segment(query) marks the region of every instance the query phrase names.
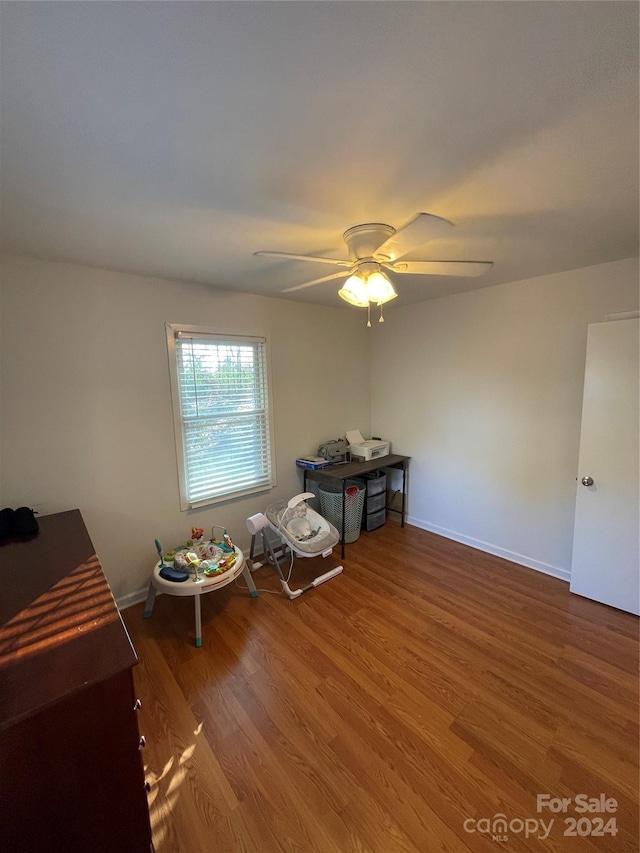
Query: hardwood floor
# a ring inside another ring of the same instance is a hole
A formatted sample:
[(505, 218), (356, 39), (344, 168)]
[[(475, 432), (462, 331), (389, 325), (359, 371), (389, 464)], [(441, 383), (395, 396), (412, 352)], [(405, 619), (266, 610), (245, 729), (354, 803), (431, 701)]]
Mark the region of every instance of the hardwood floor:
[[(140, 659), (134, 674), (143, 705), (140, 716), (156, 853), (273, 853), (284, 850), (305, 853), (431, 853), (435, 851), (638, 851), (638, 619), (570, 594), (565, 583), (420, 530), (390, 523), (348, 547), (342, 575), (294, 601), (263, 593), (255, 600), (234, 584), (202, 598), (203, 647), (194, 648), (193, 600), (158, 596), (152, 620), (142, 620), (142, 604), (123, 613)], [(339, 563), (333, 558), (295, 561), (292, 587)], [(615, 798), (615, 812), (576, 812), (575, 796)], [(571, 799), (566, 812), (537, 811), (536, 794)], [(265, 567), (254, 574), (258, 587), (276, 588), (275, 572)], [(499, 842), (486, 830), (498, 814), (510, 825), (496, 824), (496, 835), (509, 837)]]

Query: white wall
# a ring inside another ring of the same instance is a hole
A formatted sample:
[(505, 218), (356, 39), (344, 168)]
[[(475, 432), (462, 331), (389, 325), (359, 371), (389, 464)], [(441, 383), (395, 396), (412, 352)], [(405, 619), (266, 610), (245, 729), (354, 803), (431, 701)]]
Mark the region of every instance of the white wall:
[[(290, 301), (227, 293), (196, 285), (121, 274), (73, 265), (10, 257), (2, 258), (2, 307), (0, 333), (0, 363), (3, 406), (0, 424), (0, 506), (31, 505), (44, 514), (80, 507), (116, 597), (122, 599), (146, 585), (155, 552), (153, 541), (158, 536), (169, 547), (187, 539), (192, 525), (224, 524), (240, 546), (248, 544), (245, 517), (301, 490), (301, 476), (294, 463), (297, 455), (316, 451), (318, 444), (355, 426), (368, 431), (370, 414), (368, 341), (360, 312), (299, 304)], [(180, 513), (165, 333), (165, 322), (210, 326), (218, 331), (269, 336), (270, 342), (278, 486), (269, 492), (187, 513)]]
[(638, 308), (638, 261), (633, 259), (463, 293), (390, 311), (383, 329), (373, 328), (371, 367), (372, 385), (372, 431), (392, 441), (395, 452), (410, 455), (409, 521), (416, 525), (567, 579), (570, 571), (587, 325), (604, 319), (604, 314), (634, 310)]

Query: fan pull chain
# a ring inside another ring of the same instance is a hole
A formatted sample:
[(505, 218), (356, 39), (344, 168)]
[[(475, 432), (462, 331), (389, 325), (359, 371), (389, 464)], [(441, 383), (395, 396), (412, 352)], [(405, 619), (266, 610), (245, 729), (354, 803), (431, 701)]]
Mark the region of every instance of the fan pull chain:
[(367, 327), (371, 328), (370, 310), (370, 306), (371, 308), (370, 301), (367, 305), (368, 312)]
[(383, 306), (384, 305), (380, 304), (380, 317), (378, 322), (380, 323), (384, 323), (385, 321), (383, 315)]

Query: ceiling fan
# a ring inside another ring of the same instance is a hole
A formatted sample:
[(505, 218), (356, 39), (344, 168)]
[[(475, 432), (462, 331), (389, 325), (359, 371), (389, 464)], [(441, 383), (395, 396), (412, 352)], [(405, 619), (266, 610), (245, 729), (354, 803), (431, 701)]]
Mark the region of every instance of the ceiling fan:
[(348, 279), (338, 292), (339, 296), (352, 305), (370, 308), (372, 303), (381, 306), (380, 322), (384, 322), (381, 305), (398, 296), (387, 273), (443, 276), (476, 277), (491, 269), (493, 262), (483, 261), (427, 260), (401, 260), (404, 256), (417, 247), (429, 241), (446, 235), (455, 224), (445, 219), (428, 213), (418, 213), (415, 217), (398, 230), (389, 225), (380, 223), (369, 223), (353, 226), (343, 233), (343, 237), (348, 249), (349, 259), (340, 259), (273, 251), (257, 251), (255, 255), (321, 263), (341, 267), (338, 272), (285, 289), (284, 293), (300, 290), (335, 279), (344, 278)]

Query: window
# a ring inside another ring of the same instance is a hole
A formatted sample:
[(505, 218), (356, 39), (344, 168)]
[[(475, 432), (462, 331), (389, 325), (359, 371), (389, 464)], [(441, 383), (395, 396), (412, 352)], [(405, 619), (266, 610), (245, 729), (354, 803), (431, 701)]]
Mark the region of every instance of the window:
[(167, 324), (167, 333), (180, 487), (181, 509), (185, 510), (268, 489), (275, 485), (268, 380), (267, 343), (265, 338), (214, 334), (197, 327), (186, 327)]

